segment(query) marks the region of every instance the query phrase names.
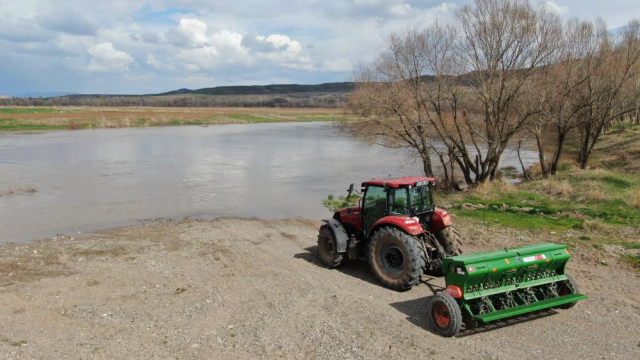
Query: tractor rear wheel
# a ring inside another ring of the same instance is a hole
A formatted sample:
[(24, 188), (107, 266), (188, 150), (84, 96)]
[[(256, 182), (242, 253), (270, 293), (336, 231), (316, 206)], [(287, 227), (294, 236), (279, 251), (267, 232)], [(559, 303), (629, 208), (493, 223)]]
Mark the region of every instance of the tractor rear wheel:
[(455, 299), (448, 294), (444, 293), (438, 293), (431, 300), (429, 308), (430, 320), (435, 330), (442, 336), (449, 337), (456, 335), (460, 331), (462, 324), (462, 316), (460, 308)]
[(390, 288), (403, 291), (409, 289), (419, 281), (423, 272), (424, 262), (421, 254), (420, 245), (417, 239), (402, 231), (396, 228), (390, 227), (383, 227), (376, 231), (371, 240), (369, 247), (369, 262), (374, 273), (383, 285)]
[(318, 253), (322, 262), (329, 268), (335, 268), (341, 265), (343, 259), (343, 255), (337, 252), (337, 243), (333, 232), (328, 225), (322, 225), (320, 228), (318, 238)]
[[(452, 256), (461, 254), (461, 248), (460, 250), (461, 241), (461, 237), (459, 233), (455, 227), (451, 226), (447, 226), (434, 234), (438, 243), (442, 246), (446, 253), (444, 256)], [(438, 266), (437, 268), (429, 270), (427, 274), (434, 276), (443, 276), (442, 268)]]
[(453, 226), (447, 226), (434, 234), (438, 241), (442, 246), (447, 253), (445, 256), (449, 256), (458, 255), (461, 253), (460, 249), (461, 241), (461, 237), (457, 229)]
[[(580, 290), (577, 283), (574, 278), (570, 275), (565, 273), (567, 279), (560, 287), (559, 292), (559, 296), (574, 294), (580, 294)], [(567, 309), (571, 308), (577, 304), (577, 302), (573, 302), (558, 306), (558, 308)]]

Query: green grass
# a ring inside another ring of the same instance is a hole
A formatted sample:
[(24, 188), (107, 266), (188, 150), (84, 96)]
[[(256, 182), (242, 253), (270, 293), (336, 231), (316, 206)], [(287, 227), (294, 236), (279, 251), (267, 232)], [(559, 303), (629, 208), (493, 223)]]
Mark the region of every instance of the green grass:
[(299, 115), (295, 117), (295, 121), (299, 122), (332, 121), (339, 121), (341, 122), (350, 120), (349, 119), (349, 118), (345, 116), (325, 115)]
[(0, 107), (0, 114), (30, 114), (51, 113), (55, 113), (59, 112), (58, 110), (51, 108), (24, 107)]
[[(567, 230), (573, 228), (584, 228), (584, 222), (596, 220), (610, 226), (619, 227), (640, 227), (640, 209), (630, 201), (640, 188), (640, 178), (633, 175), (615, 173), (607, 170), (572, 170), (558, 175), (551, 180), (526, 182), (515, 186), (486, 185), (482, 191), (473, 190), (465, 193), (443, 194), (442, 202), (453, 202), (459, 215), (475, 218), (491, 224), (529, 230), (542, 229)], [(461, 207), (465, 203), (486, 205), (485, 209), (468, 210)]]
[(340, 209), (357, 205), (359, 200), (362, 197), (356, 194), (354, 194), (349, 197), (344, 196), (340, 196), (336, 199), (333, 195), (328, 195), (327, 199), (323, 200), (323, 205), (332, 212), (338, 211)]
[(265, 116), (261, 116), (246, 114), (227, 114), (225, 115), (216, 115), (207, 119), (210, 120), (234, 120), (249, 123), (267, 123), (285, 121), (282, 119)]
[(459, 210), (455, 211), (456, 215), (477, 219), (491, 226), (498, 226), (529, 230), (543, 229), (554, 230), (566, 230), (578, 225), (581, 221), (575, 219), (565, 218), (508, 212), (491, 209), (484, 209), (482, 210)]
[[(117, 119), (112, 121), (115, 127), (129, 126), (134, 127), (157, 126), (194, 126), (211, 125), (229, 123), (266, 123), (289, 122), (335, 121), (344, 121), (348, 118), (330, 115), (277, 115), (225, 114), (227, 115), (215, 115), (205, 119), (173, 119), (166, 121), (155, 122), (148, 118), (138, 118), (125, 125), (120, 124)], [(67, 124), (57, 125), (53, 125), (28, 123), (22, 119), (0, 118), (0, 132), (5, 131), (14, 131), (53, 130), (93, 128), (98, 126), (96, 119), (83, 119), (73, 120)], [(53, 113), (58, 111), (50, 108), (0, 108), (0, 113), (10, 114), (45, 113)]]
[(24, 131), (47, 130), (57, 130), (66, 129), (69, 127), (65, 125), (56, 125), (34, 124), (29, 124), (19, 123), (14, 119), (0, 119), (0, 131)]
[(262, 115), (238, 114), (227, 114), (225, 115), (216, 115), (207, 119), (210, 120), (233, 120), (248, 123), (264, 123), (287, 122), (313, 122), (336, 121), (345, 121), (349, 119), (347, 117), (331, 115), (306, 115), (286, 116), (286, 115), (275, 117), (276, 116)]
[(636, 254), (637, 255), (625, 254), (623, 256), (622, 254), (622, 259), (634, 267), (640, 269), (640, 255)]

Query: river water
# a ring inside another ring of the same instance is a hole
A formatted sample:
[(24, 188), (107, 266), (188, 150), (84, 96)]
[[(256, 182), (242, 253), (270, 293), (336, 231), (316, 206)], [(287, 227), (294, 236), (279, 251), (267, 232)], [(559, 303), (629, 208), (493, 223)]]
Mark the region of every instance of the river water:
[[(333, 123), (279, 123), (275, 124), (258, 124), (114, 129), (0, 134), (0, 194), (0, 244), (11, 242), (19, 243), (60, 234), (72, 236), (98, 229), (130, 224), (140, 220), (162, 217), (172, 218), (234, 216), (268, 218), (284, 218), (297, 217), (320, 219), (329, 215), (321, 202), (329, 194), (344, 195), (349, 185), (377, 176), (422, 174), (420, 166), (407, 160), (403, 153), (364, 143), (342, 135)], [(518, 165), (515, 153), (507, 150), (501, 165)], [(536, 162), (536, 152), (524, 151), (522, 155), (526, 165)], [(32, 188), (38, 192), (19, 194), (21, 190)], [(15, 194), (7, 195), (13, 189)]]

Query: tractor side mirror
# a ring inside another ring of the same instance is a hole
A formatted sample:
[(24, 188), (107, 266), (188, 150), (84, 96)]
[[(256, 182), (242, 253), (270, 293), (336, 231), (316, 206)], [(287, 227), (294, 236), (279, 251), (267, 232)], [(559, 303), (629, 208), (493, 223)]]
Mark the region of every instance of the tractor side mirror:
[(348, 197), (346, 198), (350, 198), (352, 195), (354, 188), (354, 184), (352, 184), (354, 183), (350, 184), (348, 191)]

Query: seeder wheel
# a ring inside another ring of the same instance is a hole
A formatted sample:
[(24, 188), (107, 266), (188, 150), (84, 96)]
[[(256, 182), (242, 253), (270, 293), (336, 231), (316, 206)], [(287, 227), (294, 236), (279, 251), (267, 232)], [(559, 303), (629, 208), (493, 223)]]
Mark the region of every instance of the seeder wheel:
[[(562, 296), (572, 294), (580, 294), (580, 290), (577, 283), (574, 278), (570, 275), (565, 273), (566, 278), (567, 276), (567, 281), (562, 284), (559, 289), (559, 296)], [(573, 302), (557, 306), (562, 309), (567, 309), (571, 308), (576, 305), (577, 302)]]
[(435, 330), (442, 336), (449, 337), (456, 335), (460, 331), (462, 324), (462, 317), (460, 308), (455, 299), (448, 294), (443, 293), (439, 293), (433, 297), (430, 304), (430, 314), (431, 322)]

